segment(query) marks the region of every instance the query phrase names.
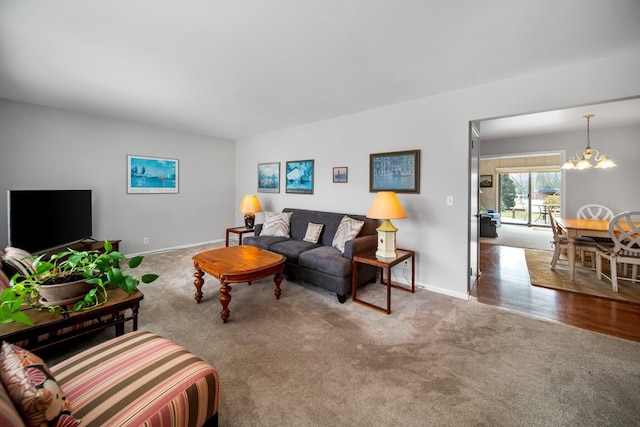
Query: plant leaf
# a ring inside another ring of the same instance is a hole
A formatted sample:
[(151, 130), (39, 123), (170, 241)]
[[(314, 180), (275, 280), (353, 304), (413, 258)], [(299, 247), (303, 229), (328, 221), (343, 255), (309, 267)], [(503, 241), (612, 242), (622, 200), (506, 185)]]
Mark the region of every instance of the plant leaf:
[(137, 286), (139, 282), (139, 281), (135, 279), (131, 276), (130, 275), (125, 277), (123, 283), (121, 284), (121, 288), (126, 292), (130, 294), (135, 291), (137, 290)]
[(141, 279), (143, 283), (150, 283), (154, 281), (160, 277), (156, 274), (144, 274)]
[(104, 245), (105, 251), (107, 252), (111, 252), (112, 250), (112, 244), (107, 240), (105, 240)]
[(25, 324), (33, 327), (33, 323), (31, 319), (25, 314), (21, 311), (18, 311), (11, 314), (14, 321)]
[(109, 283), (115, 286), (120, 287), (123, 282), (123, 277), (122, 271), (118, 268), (112, 268), (107, 272), (108, 278)]
[(128, 264), (130, 268), (137, 268), (141, 263), (144, 257), (142, 256), (136, 256), (129, 261), (129, 264)]

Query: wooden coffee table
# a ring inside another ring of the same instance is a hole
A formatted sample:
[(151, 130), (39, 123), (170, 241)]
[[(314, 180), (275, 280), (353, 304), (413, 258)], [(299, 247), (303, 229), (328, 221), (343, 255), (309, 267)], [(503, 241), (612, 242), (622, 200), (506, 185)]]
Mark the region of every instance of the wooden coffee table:
[(204, 282), (204, 272), (211, 274), (220, 281), (220, 302), (222, 306), (221, 317), (225, 324), (228, 320), (230, 313), (228, 306), (231, 299), (229, 283), (237, 283), (250, 282), (275, 274), (274, 280), (275, 284), (275, 295), (278, 300), (281, 294), (280, 284), (282, 280), (281, 276), (286, 258), (282, 255), (255, 247), (243, 245), (210, 250), (198, 254), (193, 257), (195, 272), (194, 286), (196, 287), (195, 299), (199, 304), (203, 296), (201, 289)]

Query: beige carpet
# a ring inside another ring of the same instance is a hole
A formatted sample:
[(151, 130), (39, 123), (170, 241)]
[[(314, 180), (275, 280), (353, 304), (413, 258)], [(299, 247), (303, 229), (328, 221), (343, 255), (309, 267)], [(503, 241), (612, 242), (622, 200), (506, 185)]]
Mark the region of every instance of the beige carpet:
[[(640, 343), (634, 342), (513, 313), (509, 311), (420, 289), (413, 294), (394, 290), (391, 297), (392, 313), (388, 315), (349, 301), (339, 305), (336, 296), (315, 286), (283, 280), (281, 300), (274, 299), (272, 279), (263, 279), (250, 285), (232, 285), (229, 323), (221, 323), (218, 282), (206, 274), (201, 305), (194, 301), (192, 256), (205, 248), (200, 247), (148, 255), (137, 272), (157, 272), (161, 277), (155, 283), (140, 285), (145, 296), (140, 309), (140, 329), (151, 330), (180, 344), (215, 366), (221, 377), (220, 426), (572, 426), (639, 425)], [(52, 362), (113, 335), (111, 329), (104, 335), (62, 346), (45, 359)], [(385, 286), (370, 283), (358, 295), (368, 301), (384, 302)]]
[[(568, 261), (561, 258), (554, 270), (549, 269), (553, 253), (552, 251), (546, 251), (525, 249), (525, 255), (532, 285), (567, 291), (592, 295), (617, 300), (640, 303), (640, 284), (622, 280), (618, 280), (618, 293), (612, 290), (610, 281), (604, 277), (600, 280), (597, 279), (595, 270), (582, 266), (580, 262), (576, 260), (575, 279), (572, 283), (569, 277)], [(607, 262), (603, 262), (603, 271), (608, 274), (609, 270)]]
[(535, 249), (548, 250), (552, 248), (551, 242), (553, 239), (552, 230), (548, 227), (529, 227), (525, 225), (509, 224), (503, 223), (501, 227), (497, 228), (498, 238), (480, 237), (481, 243), (515, 247)]

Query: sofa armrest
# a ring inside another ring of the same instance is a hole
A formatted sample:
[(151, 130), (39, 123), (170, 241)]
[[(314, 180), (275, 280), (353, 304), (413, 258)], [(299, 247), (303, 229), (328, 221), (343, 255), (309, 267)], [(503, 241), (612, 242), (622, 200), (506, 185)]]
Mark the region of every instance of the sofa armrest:
[(139, 330), (116, 337), (90, 348), (51, 367), (51, 371), (70, 402), (73, 416), (82, 419), (82, 426), (112, 425), (125, 426), (156, 425), (179, 427), (190, 425), (204, 425), (207, 420), (216, 418), (220, 403), (220, 380), (216, 370), (201, 359), (175, 343), (150, 332)]
[(377, 235), (366, 235), (345, 242), (345, 250), (343, 256), (350, 259), (353, 258), (353, 255), (358, 253), (375, 251), (377, 247)]
[(263, 225), (264, 224), (255, 224), (254, 227), (254, 236), (259, 236), (261, 232)]

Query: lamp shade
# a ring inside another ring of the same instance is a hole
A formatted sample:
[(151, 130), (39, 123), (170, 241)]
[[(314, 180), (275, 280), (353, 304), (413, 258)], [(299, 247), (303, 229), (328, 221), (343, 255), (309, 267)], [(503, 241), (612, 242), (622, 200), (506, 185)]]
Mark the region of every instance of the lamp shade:
[(397, 197), (395, 192), (378, 192), (366, 216), (369, 218), (378, 219), (397, 219), (406, 218), (407, 216)]
[(242, 200), (239, 208), (239, 212), (244, 213), (251, 213), (262, 212), (262, 208), (258, 199), (256, 195), (245, 195)]

